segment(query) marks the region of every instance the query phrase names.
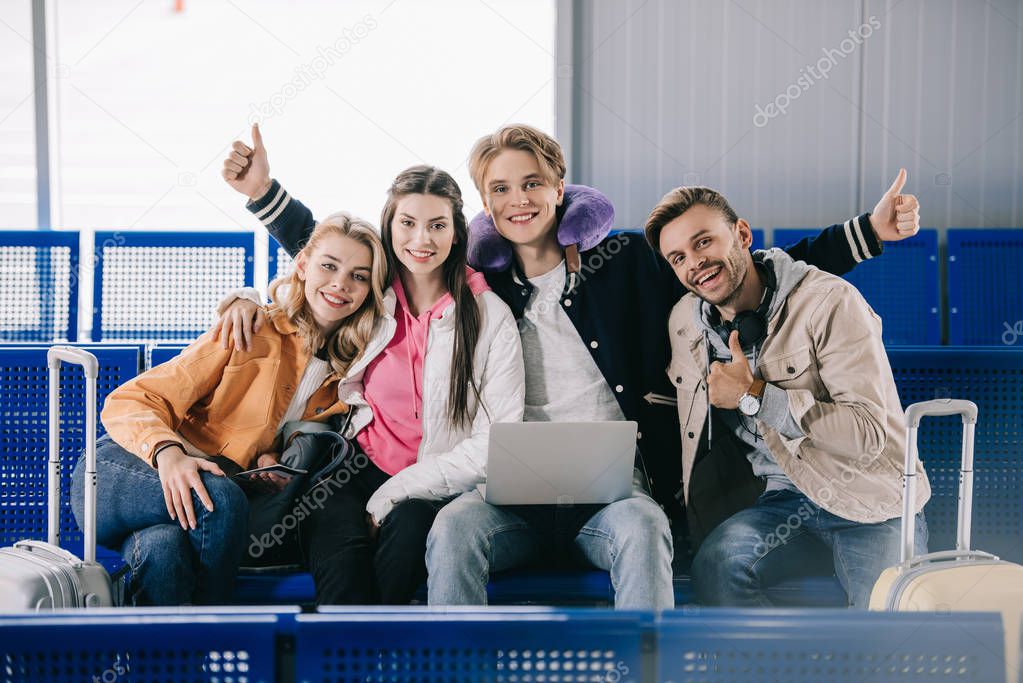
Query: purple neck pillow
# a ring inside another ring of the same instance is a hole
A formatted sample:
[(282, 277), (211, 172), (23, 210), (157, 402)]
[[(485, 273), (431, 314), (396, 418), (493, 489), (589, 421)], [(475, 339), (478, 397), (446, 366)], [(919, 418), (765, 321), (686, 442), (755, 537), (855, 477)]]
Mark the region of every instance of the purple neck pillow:
[[(566, 185), (563, 204), (558, 209), (557, 239), (560, 245), (565, 248), (575, 245), (579, 253), (593, 248), (607, 236), (611, 229), (614, 217), (614, 207), (606, 196), (597, 190), (583, 185)], [(472, 219), (469, 228), (468, 251), (468, 262), (475, 269), (492, 272), (506, 271), (512, 264), (513, 254), (511, 243), (498, 232), (492, 220), (483, 211)]]

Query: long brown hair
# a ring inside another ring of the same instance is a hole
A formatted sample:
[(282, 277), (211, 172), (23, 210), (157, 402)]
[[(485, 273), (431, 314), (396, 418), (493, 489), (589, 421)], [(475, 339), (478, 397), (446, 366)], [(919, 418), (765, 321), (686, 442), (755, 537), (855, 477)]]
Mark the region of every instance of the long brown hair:
[(462, 426), (472, 422), (468, 406), (470, 391), (480, 401), (479, 390), (474, 374), (474, 356), (479, 337), (481, 315), (478, 304), (469, 286), (466, 278), (468, 226), (463, 210), (463, 201), (460, 189), (453, 177), (444, 171), (428, 165), (417, 165), (404, 170), (392, 181), (381, 217), (381, 232), (391, 274), (396, 274), (400, 265), (394, 253), (392, 237), (392, 225), (399, 199), (409, 194), (429, 194), (451, 201), (455, 238), (450, 253), (442, 266), (445, 283), (454, 300), (456, 329), (452, 355), (452, 369), (449, 388), (449, 420), (453, 426)]
[(298, 329), (306, 345), (306, 352), (313, 354), (326, 345), (328, 358), (333, 370), (343, 376), (355, 360), (361, 356), (372, 337), (376, 323), (384, 314), (383, 295), (388, 275), (387, 258), (381, 241), (371, 224), (344, 212), (337, 212), (318, 223), (302, 251), (307, 258), (325, 236), (332, 234), (349, 238), (369, 248), (372, 255), (370, 291), (360, 308), (345, 319), (329, 338), (325, 338), (316, 323), (305, 297), (304, 282), (297, 269), (271, 283), (269, 293), (272, 302), (271, 309), (281, 310)]

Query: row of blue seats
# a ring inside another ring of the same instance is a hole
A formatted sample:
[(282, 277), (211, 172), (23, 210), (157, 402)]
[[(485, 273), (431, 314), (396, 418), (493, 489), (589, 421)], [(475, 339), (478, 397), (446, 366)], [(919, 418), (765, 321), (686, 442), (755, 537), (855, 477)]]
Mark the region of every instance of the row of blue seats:
[[(888, 353), (903, 404), (944, 397), (968, 398), (979, 404), (980, 416), (976, 431), (976, 459), (973, 539), (975, 546), (1014, 561), (1023, 561), (1023, 432), (1023, 348), (917, 347), (889, 347)], [(44, 538), (46, 526), (47, 381), (44, 345), (0, 346), (0, 546), (25, 538)], [(934, 494), (926, 509), (932, 550), (954, 546), (961, 427), (953, 417), (927, 420), (920, 431), (920, 453), (927, 467)], [(489, 588), (492, 604), (610, 604), (614, 591), (605, 571), (551, 573), (514, 573), (495, 577)], [(80, 553), (81, 537), (69, 507), (70, 472), (83, 448), (83, 382), (78, 368), (64, 367), (61, 378), (63, 408), (61, 447), (63, 493), (61, 509), (61, 529), (66, 547)], [(242, 604), (291, 604), (312, 601), (312, 579), (307, 573), (247, 573), (241, 577), (236, 601)], [(144, 345), (82, 345), (100, 358), (99, 401), (139, 372), (147, 355)], [(791, 605), (843, 605), (846, 598), (834, 577), (801, 577), (772, 588), (777, 603)], [(160, 364), (180, 352), (180, 344), (148, 348), (148, 364)], [(677, 605), (693, 601), (687, 577), (680, 575), (676, 581)], [(114, 569), (121, 562), (114, 552), (100, 556)]]
[[(858, 266), (848, 277), (885, 321), (884, 336), (886, 344), (941, 344), (943, 311), (947, 311), (948, 341), (950, 345), (1023, 345), (1023, 229), (986, 229), (966, 228), (947, 231), (947, 305), (943, 303), (937, 230), (924, 228), (914, 239), (886, 245), (886, 255)], [(213, 305), (227, 291), (253, 284), (254, 234), (235, 232), (125, 232), (103, 231), (95, 233), (93, 258), (95, 262), (91, 338), (96, 341), (191, 341), (213, 324)], [(0, 231), (0, 267), (8, 295), (0, 313), (0, 341), (77, 341), (80, 233), (74, 231)], [(271, 279), (289, 270), (290, 258), (271, 238), (267, 267)], [(774, 245), (786, 246), (816, 231), (807, 229), (774, 229)], [(764, 231), (754, 230), (754, 248), (764, 247)]]
[[(12, 682), (129, 681), (140, 682), (201, 681), (215, 683), (440, 681), (530, 683), (595, 682), (818, 683), (875, 683), (947, 680), (992, 683), (1006, 682), (1006, 650), (1002, 620), (997, 613), (881, 613), (828, 610), (722, 610), (694, 608), (657, 613), (598, 610), (500, 609), (435, 611), (419, 609), (321, 609), (315, 613), (299, 613), (294, 609), (208, 610), (196, 609), (102, 610), (0, 617), (0, 679)], [(1012, 670), (1008, 683), (1017, 683), (1022, 677)], [(1023, 644), (1010, 643), (1015, 659)]]
[[(212, 321), (212, 307), (225, 292), (254, 283), (254, 234), (238, 232), (205, 232), (95, 231), (91, 245), (81, 246), (82, 237), (78, 231), (11, 231), (0, 231), (0, 265), (9, 296), (0, 319), (0, 339), (7, 341), (77, 341), (78, 333), (79, 285), (84, 269), (93, 268), (92, 340), (153, 340), (170, 339), (190, 341), (206, 330)], [(82, 253), (92, 256), (82, 263)], [(272, 263), (269, 272), (277, 272)]]

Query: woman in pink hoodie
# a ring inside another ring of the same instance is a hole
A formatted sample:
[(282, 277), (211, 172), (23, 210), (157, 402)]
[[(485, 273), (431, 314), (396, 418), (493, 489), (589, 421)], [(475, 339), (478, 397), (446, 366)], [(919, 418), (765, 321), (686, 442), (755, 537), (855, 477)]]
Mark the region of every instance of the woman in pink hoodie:
[[(318, 604), (407, 604), (426, 579), (425, 543), (434, 516), (445, 502), (485, 481), (489, 426), (495, 422), (520, 421), (523, 413), (524, 377), (519, 333), (510, 309), (487, 285), (483, 275), (467, 267), (468, 228), (459, 187), (449, 174), (431, 166), (415, 166), (400, 173), (391, 185), (381, 219), (381, 231), (392, 279), (384, 298), (385, 312), (370, 344), (339, 389), (339, 398), (356, 410), (345, 433), (367, 457), (352, 460), (365, 464), (343, 486), (335, 487), (324, 505), (327, 513), (316, 517), (343, 541), (330, 557), (316, 557), (314, 577)], [(271, 179), (261, 140), (256, 150), (248, 150), (244, 167), (236, 161), (238, 151), (225, 163), (224, 176), (233, 187), (251, 197), (248, 208), (261, 218), (281, 245), (295, 254), (314, 224), (312, 213)], [(231, 325), (258, 315), (250, 291), (225, 311), (223, 338), (231, 338)], [(274, 229), (299, 225), (306, 229)]]

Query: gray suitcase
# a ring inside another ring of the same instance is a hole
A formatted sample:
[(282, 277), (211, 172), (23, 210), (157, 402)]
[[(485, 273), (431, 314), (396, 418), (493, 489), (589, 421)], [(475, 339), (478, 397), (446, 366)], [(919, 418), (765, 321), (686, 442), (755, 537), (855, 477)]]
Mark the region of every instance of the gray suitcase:
[[(114, 594), (111, 579), (104, 567), (96, 562), (96, 434), (98, 361), (94, 355), (86, 351), (66, 346), (54, 346), (47, 352), (49, 386), (48, 542), (28, 540), (15, 543), (13, 547), (0, 549), (0, 611), (34, 611), (56, 608), (113, 606)], [(83, 365), (86, 379), (86, 409), (85, 422), (86, 464), (84, 561), (59, 546), (60, 485), (59, 418), (59, 369), (62, 361)]]

